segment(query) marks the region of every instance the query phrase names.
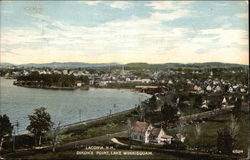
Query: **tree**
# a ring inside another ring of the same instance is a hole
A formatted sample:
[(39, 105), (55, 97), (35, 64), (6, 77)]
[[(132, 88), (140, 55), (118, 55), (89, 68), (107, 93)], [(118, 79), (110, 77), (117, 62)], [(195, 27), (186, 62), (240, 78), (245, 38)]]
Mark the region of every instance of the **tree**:
[(199, 93), (199, 95), (195, 96), (194, 107), (200, 107), (202, 104), (202, 97)]
[(178, 109), (175, 107), (171, 105), (167, 105), (165, 104), (162, 109), (161, 112), (162, 116), (162, 120), (163, 120), (168, 123), (171, 122), (176, 122), (178, 120), (178, 116), (177, 115)]
[(49, 114), (49, 113), (45, 112), (46, 108), (42, 107), (41, 108), (35, 109), (35, 111), (33, 115), (29, 115), (30, 124), (31, 125), (27, 126), (27, 130), (34, 134), (35, 138), (35, 144), (41, 145), (41, 144), (42, 136), (43, 138), (45, 132), (50, 130), (50, 127), (54, 124), (51, 122), (51, 118)]
[(240, 126), (239, 126), (237, 117), (235, 117), (232, 113), (231, 118), (231, 122), (229, 126), (230, 132), (231, 135), (233, 139), (235, 139), (239, 132)]
[(231, 134), (230, 129), (227, 127), (226, 127), (223, 129), (218, 131), (217, 134), (218, 135), (217, 138), (217, 147), (218, 151), (219, 151), (224, 154), (231, 154), (233, 149), (233, 144), (235, 140), (234, 139)]
[(153, 111), (157, 109), (157, 104), (156, 100), (157, 100), (155, 95), (153, 95), (149, 100), (148, 104), (149, 106), (150, 111), (153, 112), (155, 112)]
[(235, 103), (234, 102), (235, 107), (233, 109), (233, 114), (237, 120), (240, 119), (241, 115), (241, 111), (242, 101), (240, 97), (237, 97), (237, 99)]
[(199, 140), (201, 133), (201, 126), (198, 122), (197, 124), (196, 122), (195, 127), (194, 133), (196, 138), (196, 143), (197, 151), (198, 153), (199, 145)]
[(214, 100), (210, 100), (208, 104), (208, 108), (211, 110), (215, 109), (217, 106), (216, 107), (216, 102)]
[(1, 153), (3, 143), (5, 138), (10, 137), (12, 132), (12, 126), (8, 116), (4, 114), (3, 117), (1, 114), (0, 117), (0, 151)]

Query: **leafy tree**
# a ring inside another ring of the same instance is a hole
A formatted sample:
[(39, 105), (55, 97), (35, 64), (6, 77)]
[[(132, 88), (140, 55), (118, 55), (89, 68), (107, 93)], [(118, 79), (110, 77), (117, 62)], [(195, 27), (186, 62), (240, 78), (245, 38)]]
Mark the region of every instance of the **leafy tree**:
[(166, 104), (162, 107), (161, 111), (162, 119), (163, 120), (167, 123), (171, 122), (175, 122), (179, 119), (178, 118), (177, 114), (178, 110), (175, 106), (170, 105), (166, 105)]
[(43, 138), (45, 132), (50, 130), (50, 127), (54, 124), (51, 122), (51, 118), (49, 114), (49, 113), (45, 112), (46, 108), (42, 107), (41, 108), (35, 109), (35, 111), (33, 115), (29, 115), (30, 124), (31, 125), (27, 126), (27, 130), (34, 134), (35, 138), (35, 144), (41, 145), (41, 144), (42, 136)]
[(214, 100), (210, 100), (208, 104), (208, 108), (212, 110), (216, 108), (217, 106), (215, 101)]
[(149, 100), (149, 105), (150, 109), (152, 112), (156, 109), (157, 109), (156, 97), (154, 94)]
[(195, 124), (194, 134), (196, 139), (196, 143), (197, 151), (197, 153), (199, 148), (200, 142), (199, 140), (201, 135), (202, 130), (201, 125), (198, 123)]
[(197, 95), (195, 98), (194, 103), (194, 107), (200, 107), (202, 104), (202, 96), (201, 95)]
[(237, 120), (240, 119), (241, 115), (241, 111), (242, 101), (240, 97), (237, 97), (237, 99), (235, 103), (234, 102), (235, 107), (233, 109), (233, 114)]
[(217, 134), (218, 134), (217, 139), (217, 147), (218, 151), (219, 151), (224, 154), (231, 154), (233, 149), (233, 144), (235, 140), (234, 139), (229, 128), (227, 127), (226, 127), (223, 129), (218, 131)]
[(1, 114), (0, 117), (0, 151), (1, 153), (3, 143), (5, 138), (8, 137), (10, 137), (12, 132), (12, 126), (8, 116), (4, 114), (3, 117)]

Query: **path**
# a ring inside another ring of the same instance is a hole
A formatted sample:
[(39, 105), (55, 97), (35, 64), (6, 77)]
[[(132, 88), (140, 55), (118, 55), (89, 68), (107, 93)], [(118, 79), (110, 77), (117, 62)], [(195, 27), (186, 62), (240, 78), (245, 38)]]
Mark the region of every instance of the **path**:
[(179, 120), (181, 122), (187, 122), (187, 123), (191, 121), (198, 120), (200, 120), (213, 117), (217, 115), (225, 113), (232, 110), (235, 106), (233, 105), (229, 106), (228, 106), (217, 109), (215, 109), (211, 111), (203, 112), (195, 114), (184, 116), (180, 117)]

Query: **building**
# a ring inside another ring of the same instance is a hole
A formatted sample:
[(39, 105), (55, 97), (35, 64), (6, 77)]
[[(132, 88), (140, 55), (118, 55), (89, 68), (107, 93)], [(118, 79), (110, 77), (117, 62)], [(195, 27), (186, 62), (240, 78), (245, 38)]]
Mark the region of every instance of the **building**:
[(133, 125), (131, 129), (131, 135), (130, 135), (132, 140), (139, 141), (145, 143), (153, 143), (162, 144), (166, 143), (171, 144), (172, 138), (174, 137), (165, 134), (164, 130), (161, 128), (154, 128), (152, 125), (145, 122), (136, 121)]
[(211, 91), (212, 89), (212, 88), (209, 84), (206, 88), (207, 91)]
[(179, 133), (177, 133), (175, 139), (176, 140), (181, 142), (184, 143), (184, 142), (186, 138), (186, 137)]
[(82, 81), (76, 81), (76, 85), (77, 87), (81, 87), (83, 85)]
[(131, 139), (137, 141), (139, 141), (145, 143), (149, 143), (149, 138), (150, 132), (153, 128), (152, 125), (145, 122), (136, 121), (132, 127), (131, 130)]
[(208, 104), (207, 100), (204, 100), (202, 104), (201, 108), (208, 109)]
[(165, 135), (161, 136), (161, 137), (165, 143), (169, 144), (173, 143), (172, 142), (173, 137), (169, 135)]
[(164, 86), (135, 86), (135, 90), (140, 92), (149, 93), (147, 94), (154, 93), (159, 93), (164, 91), (165, 89), (166, 91), (166, 87)]
[(149, 141), (152, 143), (163, 144), (165, 143), (163, 142), (168, 140), (163, 136), (167, 136), (166, 135), (162, 128), (153, 128), (150, 133), (149, 137)]

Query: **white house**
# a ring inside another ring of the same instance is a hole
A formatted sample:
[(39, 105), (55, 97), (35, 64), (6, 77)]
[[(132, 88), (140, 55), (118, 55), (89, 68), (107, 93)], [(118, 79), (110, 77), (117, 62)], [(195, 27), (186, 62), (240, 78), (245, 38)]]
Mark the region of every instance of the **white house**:
[(141, 79), (142, 83), (150, 83), (151, 81), (151, 79)]
[(42, 70), (44, 71), (39, 71), (39, 74), (42, 75), (42, 74), (46, 74), (46, 71)]
[(245, 93), (246, 91), (244, 88), (240, 88), (240, 91), (241, 93)]
[(145, 122), (136, 121), (131, 128), (131, 135), (130, 135), (132, 140), (139, 141), (145, 143), (153, 143), (162, 144), (167, 143), (171, 144), (172, 138), (172, 136), (166, 135), (163, 129), (161, 128), (154, 128), (152, 125)]
[(175, 138), (176, 140), (181, 142), (184, 143), (184, 142), (186, 138), (186, 137), (179, 133), (177, 133)]
[(82, 82), (80, 81), (76, 81), (76, 85), (77, 87), (81, 87), (82, 86)]
[(212, 88), (209, 84), (206, 88), (207, 91), (211, 91), (212, 89)]
[(192, 83), (188, 78), (187, 80), (187, 84), (192, 84)]
[(171, 144), (173, 137), (168, 135), (165, 135), (161, 136), (161, 137), (165, 143)]
[(130, 81), (132, 80), (128, 77), (124, 80), (126, 81)]
[(149, 138), (150, 132), (153, 128), (152, 125), (145, 122), (136, 121), (132, 127), (131, 130), (131, 139), (137, 141), (139, 141), (145, 143), (149, 143)]
[(194, 91), (199, 91), (201, 88), (199, 86), (195, 85), (193, 88)]
[(24, 70), (23, 73), (23, 75), (27, 76), (29, 73), (28, 71)]
[(201, 107), (202, 108), (208, 109), (208, 107), (207, 102), (208, 104), (207, 100), (204, 100)]
[(211, 76), (213, 76), (213, 72), (211, 70), (210, 75)]
[(233, 88), (231, 87), (227, 90), (231, 93), (233, 92)]
[(68, 75), (68, 70), (63, 70), (63, 72), (61, 72), (65, 75)]
[(169, 79), (168, 84), (173, 84), (173, 82), (174, 81), (170, 80)]
[(232, 86), (235, 91), (239, 86), (237, 85), (233, 85), (235, 86)]
[(153, 128), (150, 133), (149, 138), (150, 142), (153, 143), (164, 144), (164, 141), (167, 141), (164, 139), (164, 135), (166, 135), (162, 128)]
[(220, 86), (218, 84), (215, 89), (215, 92), (220, 92), (222, 90)]

